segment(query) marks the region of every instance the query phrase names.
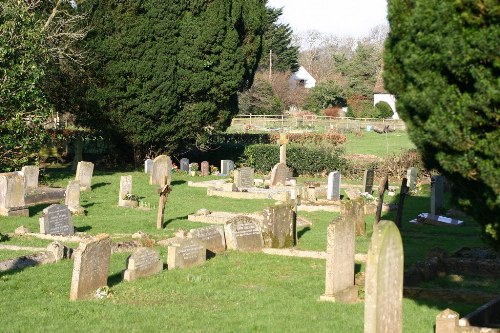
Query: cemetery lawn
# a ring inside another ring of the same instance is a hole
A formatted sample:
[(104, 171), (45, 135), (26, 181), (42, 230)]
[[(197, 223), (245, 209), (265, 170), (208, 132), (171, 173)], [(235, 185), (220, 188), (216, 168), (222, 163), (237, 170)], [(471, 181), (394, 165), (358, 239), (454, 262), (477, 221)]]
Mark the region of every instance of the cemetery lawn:
[[(0, 273), (0, 332), (107, 332), (127, 331), (132, 332), (282, 332), (363, 332), (363, 320), (364, 306), (362, 302), (350, 305), (319, 302), (319, 296), (324, 292), (325, 260), (228, 251), (209, 260), (202, 266), (180, 270), (164, 271), (157, 275), (130, 282), (122, 281), (121, 273), (125, 268), (127, 253), (112, 254), (108, 279), (111, 295), (108, 299), (69, 301), (73, 261), (65, 260), (53, 264)], [(155, 186), (148, 185), (148, 176), (141, 172), (101, 172), (97, 170), (94, 175), (92, 192), (82, 192), (81, 204), (88, 211), (86, 216), (73, 217), (77, 231), (90, 234), (109, 233), (113, 241), (130, 240), (132, 234), (141, 230), (157, 240), (171, 237), (178, 228), (189, 229), (207, 225), (188, 221), (186, 216), (203, 207), (212, 211), (257, 212), (275, 202), (271, 200), (240, 200), (206, 196), (206, 188), (187, 187), (187, 180), (201, 181), (206, 179), (175, 173), (165, 212), (165, 229), (156, 230), (158, 196)], [(407, 223), (419, 213), (429, 211), (429, 189), (424, 187), (421, 193), (406, 198), (402, 232), (406, 266), (425, 259), (426, 253), (436, 245), (450, 252), (465, 246), (484, 246), (479, 238), (479, 226), (469, 218), (463, 218), (466, 224), (459, 228), (413, 225)], [(448, 307), (464, 315), (481, 304), (435, 300), (431, 301), (405, 298), (403, 306), (403, 332), (432, 332), (436, 314)], [(337, 213), (318, 212), (304, 213), (298, 214), (312, 222), (312, 226), (299, 229), (299, 250), (326, 251), (326, 228)], [(151, 211), (117, 207), (120, 175), (133, 175), (133, 191)], [(22, 224), (38, 233), (38, 218), (45, 205), (30, 208), (30, 217), (0, 217), (0, 234), (11, 233)], [(487, 292), (500, 293), (499, 283), (491, 280), (489, 285), (463, 277), (463, 282), (436, 282), (432, 287), (436, 285), (470, 287)], [(0, 244), (42, 247), (51, 242), (31, 237), (11, 235), (10, 239)], [(367, 235), (356, 238), (356, 253), (367, 253), (372, 229), (373, 214), (366, 217)], [(48, 170), (50, 184), (64, 186), (73, 174), (63, 170)], [(0, 250), (0, 260), (26, 254), (27, 252)], [(395, 220), (395, 211), (382, 214), (382, 219)], [(167, 248), (157, 246), (165, 263)], [(356, 272), (364, 271), (364, 263), (360, 262), (356, 264)], [(397, 197), (386, 197), (386, 202), (397, 201)], [(66, 243), (73, 248), (78, 244)]]
[(346, 133), (347, 140), (343, 145), (347, 154), (359, 154), (374, 155), (378, 157), (382, 157), (393, 154), (399, 154), (403, 150), (415, 148), (415, 146), (410, 139), (407, 132), (399, 131), (384, 134), (380, 134), (373, 132), (369, 132), (363, 131), (359, 137), (354, 133)]

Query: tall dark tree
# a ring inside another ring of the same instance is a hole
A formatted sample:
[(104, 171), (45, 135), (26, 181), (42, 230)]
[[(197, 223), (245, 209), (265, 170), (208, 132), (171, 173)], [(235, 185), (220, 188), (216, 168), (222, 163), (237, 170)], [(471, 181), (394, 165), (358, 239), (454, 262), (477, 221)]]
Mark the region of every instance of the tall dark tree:
[(500, 81), (500, 63), (499, 59), (500, 41), (500, 3), (495, 0), (465, 1), (444, 0), (439, 2), (428, 0), (389, 0), (389, 19), (391, 27), (386, 45), (384, 82), (388, 90), (397, 96), (398, 113), (406, 122), (411, 137), (422, 154), (427, 166), (437, 169), (455, 184), (454, 193), (459, 201), (479, 222), (488, 238), (500, 247), (500, 131), (499, 127)]

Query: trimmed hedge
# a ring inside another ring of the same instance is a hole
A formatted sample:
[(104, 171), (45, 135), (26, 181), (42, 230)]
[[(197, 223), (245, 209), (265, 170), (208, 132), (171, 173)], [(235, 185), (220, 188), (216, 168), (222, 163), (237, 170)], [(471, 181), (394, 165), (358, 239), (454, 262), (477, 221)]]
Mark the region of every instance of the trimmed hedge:
[[(244, 145), (257, 144), (275, 144), (280, 137), (280, 133), (261, 133), (257, 134), (243, 133), (236, 133), (232, 134), (225, 133), (219, 134), (210, 137), (209, 142), (211, 144), (240, 144)], [(327, 144), (335, 146), (342, 144), (347, 140), (345, 135), (338, 133), (330, 132), (332, 133), (288, 133), (287, 135), (290, 143), (303, 144)]]

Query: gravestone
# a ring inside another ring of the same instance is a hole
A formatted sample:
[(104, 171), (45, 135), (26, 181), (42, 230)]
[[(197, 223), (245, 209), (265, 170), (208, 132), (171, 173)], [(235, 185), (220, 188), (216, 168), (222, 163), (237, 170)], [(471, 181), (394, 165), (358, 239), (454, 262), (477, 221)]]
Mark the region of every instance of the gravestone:
[(237, 188), (249, 188), (253, 187), (254, 181), (254, 169), (249, 167), (243, 167), (235, 170), (234, 178), (234, 182)]
[(397, 211), (396, 218), (395, 222), (398, 228), (402, 228), (402, 217), (404, 202), (407, 192), (408, 194), (407, 179), (403, 177), (399, 195), (399, 199)]
[(386, 190), (388, 190), (389, 186), (388, 180), (388, 176), (387, 174), (380, 180), (378, 188), (378, 200), (377, 209), (375, 214), (374, 225), (376, 225), (380, 220), (383, 204), (384, 195)]
[(271, 177), (270, 184), (273, 186), (285, 186), (286, 182), (286, 179), (288, 175), (289, 170), (285, 163), (277, 163), (273, 168), (271, 172)]
[(201, 176), (208, 176), (210, 173), (209, 166), (209, 162), (205, 161), (204, 161), (202, 162), (201, 163), (200, 170)]
[(109, 263), (111, 252), (111, 240), (107, 234), (100, 234), (91, 239), (81, 243), (75, 251), (73, 255), (74, 259), (74, 263), (70, 294), (70, 300), (75, 300), (90, 296), (99, 288), (107, 285)]
[(127, 198), (127, 194), (132, 194), (132, 177), (133, 176), (130, 175), (126, 176), (121, 176), (120, 181), (119, 199), (118, 204), (121, 207), (137, 207), (139, 202), (135, 200), (131, 200)]
[(329, 224), (327, 231), (327, 253), (326, 268), (325, 293), (320, 298), (320, 300), (338, 302), (352, 303), (357, 301), (358, 292), (358, 288), (355, 284), (355, 235), (354, 224), (343, 215)]
[(180, 171), (184, 171), (188, 172), (190, 171), (189, 168), (189, 159), (187, 158), (182, 158), (180, 161)]
[(132, 255), (128, 257), (127, 262), (127, 268), (123, 274), (123, 279), (126, 281), (132, 281), (138, 278), (153, 275), (162, 271), (163, 267), (163, 263), (158, 252), (152, 249), (143, 247), (136, 249)]
[(166, 185), (170, 185), (171, 180), (171, 176), (172, 164), (170, 157), (163, 155), (158, 155), (153, 161), (153, 165), (150, 177), (150, 185), (158, 185), (162, 186), (166, 184)]
[(368, 192), (366, 193), (372, 194), (373, 189), (374, 175), (374, 171), (373, 169), (369, 169), (364, 171), (363, 184), (363, 192)]
[(240, 215), (230, 219), (224, 224), (224, 228), (226, 239), (226, 244), (228, 249), (248, 251), (260, 251), (264, 244), (263, 239), (258, 220), (244, 215)]
[(264, 246), (270, 248), (288, 248), (293, 247), (296, 243), (297, 238), (296, 235), (296, 213), (295, 213), (292, 205), (288, 204), (281, 204), (268, 207), (263, 211), (262, 235), (264, 242)]
[(66, 235), (70, 235), (74, 234), (74, 229), (72, 221), (71, 213), (66, 205), (57, 204), (53, 204), (43, 210), (43, 216), (39, 218), (40, 232), (42, 234)]
[(286, 133), (280, 133), (280, 137), (278, 141), (277, 142), (280, 146), (280, 163), (282, 163), (286, 165), (286, 146), (289, 141), (287, 136)]
[(188, 238), (176, 238), (168, 247), (168, 251), (167, 262), (168, 270), (180, 268), (186, 268), (195, 266), (203, 264), (206, 260), (206, 249), (204, 245), (196, 239)]
[(440, 213), (443, 209), (444, 205), (444, 176), (432, 176), (431, 179), (431, 215), (436, 215)]
[(365, 275), (365, 302), (364, 333), (379, 332), (385, 332), (402, 333), (402, 307), (403, 285), (403, 248), (401, 236), (397, 227), (392, 221), (380, 221), (374, 228), (368, 253)]
[(24, 173), (25, 185), (25, 190), (29, 190), (38, 188), (39, 168), (38, 166), (23, 166), (21, 171)]
[(407, 181), (407, 185), (409, 189), (409, 191), (413, 191), (416, 189), (417, 177), (418, 177), (417, 168), (413, 167), (411, 167), (407, 169), (407, 177), (406, 175)]
[(221, 225), (214, 225), (210, 226), (200, 228), (191, 229), (189, 233), (191, 237), (197, 240), (204, 245), (207, 251), (207, 257), (211, 257), (216, 254), (224, 252), (226, 249), (226, 243), (224, 231), (224, 227)]
[(91, 185), (94, 166), (95, 165), (91, 162), (80, 161), (77, 166), (76, 177), (75, 179), (80, 181), (81, 192), (82, 191), (91, 191)]
[(29, 212), (25, 204), (25, 193), (24, 176), (22, 172), (0, 173), (0, 215), (5, 216), (29, 216)]
[(153, 166), (153, 160), (148, 158), (148, 159), (145, 160), (144, 165), (144, 172), (147, 173), (151, 174)]
[(79, 181), (75, 180), (70, 180), (66, 189), (65, 196), (65, 204), (73, 215), (78, 215), (84, 214), (84, 208), (80, 204), (80, 185)]
[(234, 170), (234, 162), (231, 160), (221, 160), (221, 163), (220, 174), (226, 176), (230, 174), (230, 171)]
[(337, 201), (340, 200), (340, 193), (341, 175), (339, 171), (335, 171), (330, 173), (328, 177), (327, 198), (329, 200)]
[(361, 236), (366, 234), (365, 217), (365, 204), (363, 198), (353, 200), (345, 201), (341, 206), (341, 215), (345, 217), (348, 222), (355, 224), (356, 236)]

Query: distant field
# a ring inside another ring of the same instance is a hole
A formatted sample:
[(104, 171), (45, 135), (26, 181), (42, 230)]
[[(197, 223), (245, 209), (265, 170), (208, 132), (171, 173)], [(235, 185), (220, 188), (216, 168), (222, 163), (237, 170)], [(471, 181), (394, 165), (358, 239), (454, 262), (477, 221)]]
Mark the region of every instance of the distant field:
[(373, 132), (361, 132), (362, 136), (357, 136), (353, 133), (346, 133), (347, 141), (343, 146), (345, 149), (347, 154), (369, 154), (381, 157), (393, 154), (394, 153), (398, 153), (402, 150), (413, 148), (416, 146), (411, 142), (407, 133), (405, 132), (394, 132), (386, 134), (380, 134)]

